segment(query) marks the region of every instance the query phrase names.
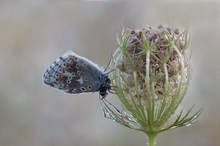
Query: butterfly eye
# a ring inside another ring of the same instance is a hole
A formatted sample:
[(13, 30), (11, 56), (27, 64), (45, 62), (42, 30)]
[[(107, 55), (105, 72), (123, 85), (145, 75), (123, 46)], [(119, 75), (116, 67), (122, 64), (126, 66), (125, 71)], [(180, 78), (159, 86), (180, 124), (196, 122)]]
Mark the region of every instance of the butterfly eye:
[(76, 64), (76, 68), (79, 68), (81, 66), (78, 64)]
[(68, 58), (67, 61), (68, 63), (72, 63), (73, 62), (72, 58)]
[(72, 82), (68, 79), (66, 82), (69, 84)]
[(55, 75), (55, 77), (59, 77), (60, 76), (57, 72)]
[(85, 91), (87, 89), (83, 87), (80, 88), (81, 91)]
[(63, 73), (64, 71), (64, 70), (60, 68), (58, 71), (58, 72)]
[(63, 63), (63, 67), (66, 67), (68, 65), (65, 63)]
[(68, 80), (72, 80), (72, 77), (70, 76), (69, 75)]
[(92, 90), (90, 89), (92, 88), (90, 84), (87, 88), (89, 89), (87, 90)]

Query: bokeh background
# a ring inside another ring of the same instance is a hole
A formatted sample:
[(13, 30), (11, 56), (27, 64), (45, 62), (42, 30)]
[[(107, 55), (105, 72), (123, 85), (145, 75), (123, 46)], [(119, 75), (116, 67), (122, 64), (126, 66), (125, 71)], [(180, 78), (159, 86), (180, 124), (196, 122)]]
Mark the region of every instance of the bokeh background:
[[(191, 35), (191, 42), (190, 47), (192, 51), (191, 63), (192, 65), (192, 79), (188, 92), (181, 105), (182, 109), (186, 110), (195, 104), (197, 109), (204, 105), (204, 110), (198, 121), (189, 127), (180, 128), (160, 134), (156, 145), (171, 146), (220, 146), (220, 140), (220, 56), (220, 2), (217, 0), (199, 0), (195, 1), (161, 0), (150, 1), (146, 0), (126, 0), (122, 1), (116, 0), (99, 0), (95, 1), (65, 0), (20, 0), (14, 1), (0, 0), (0, 7), (0, 124), (0, 146), (114, 146), (118, 145), (123, 146), (130, 146), (134, 145), (145, 146), (147, 142), (144, 134), (124, 127), (108, 119), (104, 118), (98, 99), (98, 93), (78, 95), (68, 95), (47, 86), (42, 83), (42, 76), (47, 67), (58, 57), (66, 51), (70, 49), (82, 56), (84, 56), (101, 66), (106, 66), (112, 54), (117, 47), (116, 34), (120, 34), (123, 27), (136, 28), (141, 28), (148, 25), (156, 27), (160, 24), (170, 25), (173, 21), (177, 27), (189, 28)], [(116, 95), (109, 95), (107, 99), (116, 99)]]

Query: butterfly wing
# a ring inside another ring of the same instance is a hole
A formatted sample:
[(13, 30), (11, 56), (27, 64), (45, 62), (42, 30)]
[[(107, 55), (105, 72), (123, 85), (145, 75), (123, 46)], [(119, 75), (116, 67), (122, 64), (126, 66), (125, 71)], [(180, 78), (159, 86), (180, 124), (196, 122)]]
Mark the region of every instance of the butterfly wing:
[(99, 69), (98, 65), (95, 64), (89, 60), (80, 56), (76, 54), (71, 51), (67, 51), (64, 55), (58, 58), (46, 71), (43, 78), (45, 84), (47, 84), (55, 88), (62, 90), (67, 93), (70, 93), (74, 94), (88, 92), (98, 92), (101, 85), (100, 78), (105, 74)]

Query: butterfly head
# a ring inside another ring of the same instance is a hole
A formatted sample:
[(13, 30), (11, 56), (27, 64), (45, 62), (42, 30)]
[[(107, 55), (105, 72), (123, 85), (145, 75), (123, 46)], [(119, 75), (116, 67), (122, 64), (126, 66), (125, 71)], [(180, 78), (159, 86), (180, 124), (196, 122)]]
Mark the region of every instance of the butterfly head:
[(102, 84), (100, 85), (99, 92), (99, 93), (101, 97), (101, 99), (103, 99), (107, 96), (108, 92), (106, 92), (111, 90), (111, 82), (108, 76), (108, 74), (104, 74), (103, 78), (101, 79), (102, 81), (101, 80)]

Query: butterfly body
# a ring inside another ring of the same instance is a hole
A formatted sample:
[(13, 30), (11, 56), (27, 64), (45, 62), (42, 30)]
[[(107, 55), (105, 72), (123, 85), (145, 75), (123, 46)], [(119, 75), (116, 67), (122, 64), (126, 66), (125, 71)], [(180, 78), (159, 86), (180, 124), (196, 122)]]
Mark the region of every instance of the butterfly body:
[(108, 77), (108, 73), (107, 73), (99, 68), (97, 64), (95, 64), (89, 60), (76, 54), (71, 51), (67, 51), (65, 54), (60, 57), (48, 68), (44, 74), (43, 79), (44, 83), (55, 88), (62, 90), (67, 93), (74, 94), (84, 93), (91, 92), (99, 92), (100, 96), (103, 98), (108, 94), (107, 91), (111, 90), (111, 85), (110, 87), (111, 82), (109, 78)]

